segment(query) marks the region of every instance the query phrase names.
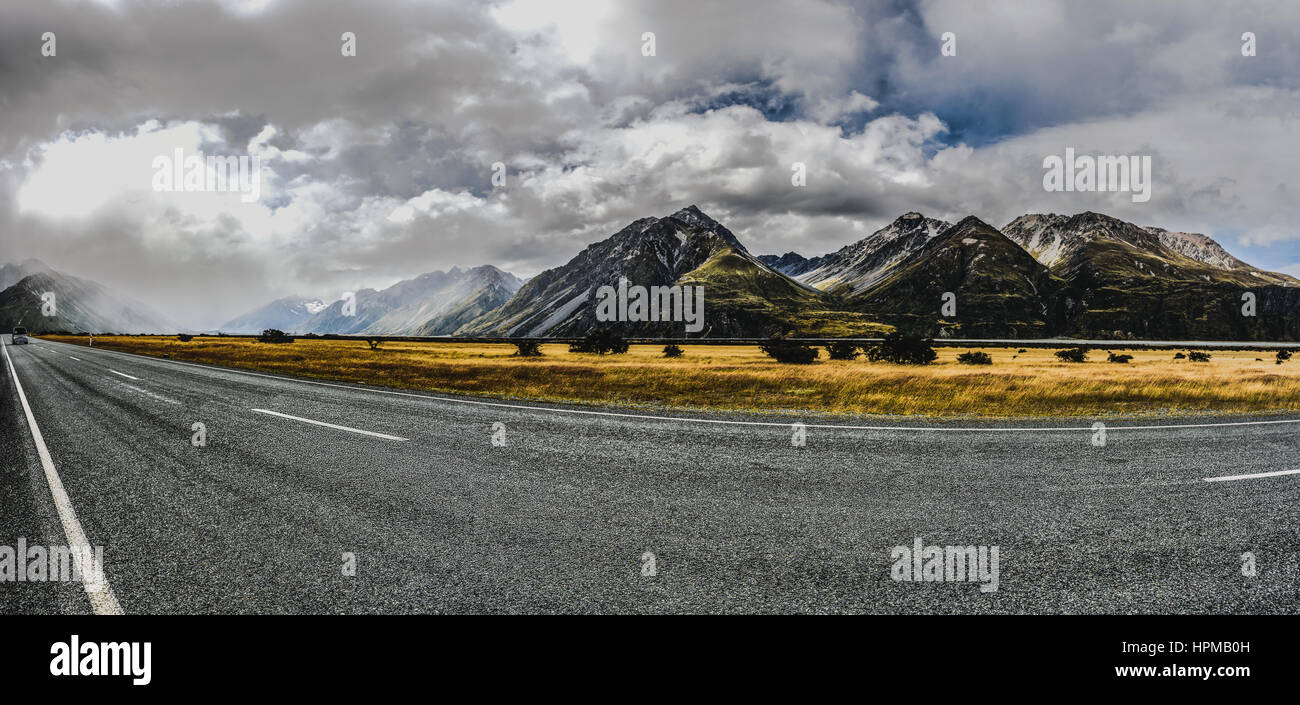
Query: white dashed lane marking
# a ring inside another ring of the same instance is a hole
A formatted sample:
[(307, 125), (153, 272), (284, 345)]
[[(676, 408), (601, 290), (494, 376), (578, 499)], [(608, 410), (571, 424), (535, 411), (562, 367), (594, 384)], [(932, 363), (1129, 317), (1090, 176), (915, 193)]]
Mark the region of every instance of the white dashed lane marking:
[(1259, 473), (1203, 478), (1203, 482), (1220, 482), (1241, 480), (1273, 477), (1300, 474), (1300, 469), (1289, 470)]
[(267, 410), (254, 408), (251, 411), (329, 428), (359, 434), (397, 441), (405, 441), (409, 439), (381, 433), (380, 433), (304, 418)]

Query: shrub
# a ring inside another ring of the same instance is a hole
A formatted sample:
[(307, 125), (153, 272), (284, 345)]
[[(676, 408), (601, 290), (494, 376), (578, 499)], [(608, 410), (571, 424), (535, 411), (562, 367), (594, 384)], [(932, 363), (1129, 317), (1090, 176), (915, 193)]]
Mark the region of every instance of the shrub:
[(960, 354), (957, 357), (957, 361), (962, 364), (975, 365), (992, 365), (992, 359), (990, 355), (981, 351), (973, 351)]
[(932, 346), (932, 341), (921, 336), (911, 335), (905, 335), (896, 331), (889, 334), (879, 343), (868, 348), (866, 353), (869, 360), (874, 361), (884, 361), (900, 364), (910, 364), (923, 365), (931, 363), (938, 357)]
[(816, 348), (794, 341), (788, 340), (780, 336), (776, 336), (763, 343), (760, 347), (763, 352), (779, 362), (795, 364), (810, 364), (819, 357), (819, 352)]
[(605, 354), (607, 353), (620, 354), (628, 352), (629, 345), (623, 337), (608, 329), (603, 328), (590, 332), (581, 342), (570, 344), (570, 352)]
[(1084, 346), (1055, 351), (1055, 356), (1063, 362), (1082, 363), (1087, 361), (1088, 351)]
[(1284, 349), (1278, 351), (1276, 355), (1276, 364), (1281, 364), (1288, 360), (1292, 357), (1292, 353), (1289, 351)]
[(1212, 355), (1209, 353), (1201, 351), (1189, 351), (1188, 356), (1188, 360), (1192, 362), (1207, 362), (1211, 359)]
[(1112, 352), (1108, 356), (1108, 362), (1114, 363), (1125, 364), (1129, 363), (1133, 358), (1133, 356), (1128, 354), (1120, 354), (1118, 355)]
[(674, 344), (669, 344), (663, 348), (663, 355), (667, 358), (675, 358), (680, 357), (684, 354), (682, 349), (678, 346)]
[(853, 360), (861, 354), (860, 349), (861, 346), (855, 343), (844, 341), (838, 341), (825, 345), (829, 359), (836, 360)]
[(189, 342), (193, 340), (193, 336), (188, 334), (178, 334), (177, 339), (181, 342)]
[(370, 350), (374, 351), (379, 349), (383, 342), (381, 339), (373, 338), (366, 338), (365, 341), (369, 346)]
[(513, 355), (520, 357), (539, 357), (543, 355), (540, 349), (539, 343), (532, 341), (519, 341), (514, 343), (517, 349)]
[(1173, 359), (1177, 360), (1186, 358), (1185, 354), (1181, 352), (1179, 352), (1175, 354)]
[(265, 329), (259, 337), (257, 338), (258, 342), (267, 343), (290, 343), (294, 342), (294, 338), (277, 329)]

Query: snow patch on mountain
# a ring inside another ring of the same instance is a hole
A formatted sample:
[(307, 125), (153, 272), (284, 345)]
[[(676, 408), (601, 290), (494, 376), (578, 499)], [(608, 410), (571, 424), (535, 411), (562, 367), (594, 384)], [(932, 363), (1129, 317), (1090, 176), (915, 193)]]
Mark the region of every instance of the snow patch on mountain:
[(860, 240), (837, 251), (819, 258), (818, 266), (795, 276), (797, 281), (824, 291), (839, 290), (851, 295), (864, 291), (885, 278), (898, 263), (924, 247), (926, 243), (951, 227), (948, 222), (927, 218), (918, 212), (909, 212), (899, 217), (889, 225)]

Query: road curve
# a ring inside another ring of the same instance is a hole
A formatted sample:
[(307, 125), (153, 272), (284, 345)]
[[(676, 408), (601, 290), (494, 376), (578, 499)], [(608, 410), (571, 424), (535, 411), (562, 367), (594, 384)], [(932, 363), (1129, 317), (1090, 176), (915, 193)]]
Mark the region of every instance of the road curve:
[[(649, 413), (504, 402), (325, 383), (157, 359), (35, 339), (30, 345), (4, 347), (87, 540), (105, 548), (106, 579), (125, 613), (705, 612), (1296, 613), (1300, 474), (1278, 474), (1300, 467), (1300, 419), (1276, 418), (1148, 422), (1107, 420), (1106, 444), (1095, 446), (1091, 421), (1013, 424), (868, 423), (814, 417)], [(8, 365), (0, 383), (0, 545), (67, 543)], [(998, 546), (998, 589), (987, 593), (971, 582), (902, 582), (891, 579), (891, 547), (912, 545), (920, 537), (925, 545)], [(92, 604), (81, 586), (64, 583), (0, 583), (0, 612), (91, 612)], [(793, 422), (807, 423), (805, 446), (792, 445)], [(206, 446), (193, 445), (196, 422), (206, 428)], [(344, 574), (345, 553), (355, 556), (355, 575)], [(1254, 571), (1242, 571), (1246, 552), (1253, 554)]]

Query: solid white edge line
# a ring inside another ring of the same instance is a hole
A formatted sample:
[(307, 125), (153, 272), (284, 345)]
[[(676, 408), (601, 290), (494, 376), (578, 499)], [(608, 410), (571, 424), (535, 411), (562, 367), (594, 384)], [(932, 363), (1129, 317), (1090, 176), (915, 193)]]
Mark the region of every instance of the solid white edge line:
[(140, 378), (123, 373), (114, 370), (110, 368), (106, 368), (108, 372), (129, 379), (138, 381)]
[(92, 549), (89, 553), (93, 556), (93, 549), (86, 536), (52, 460), (7, 350), (8, 345), (3, 345), (4, 355), (35, 444), (74, 562), (83, 580), (83, 585), (95, 613), (101, 615), (122, 615), (122, 610), (103, 572), (103, 566), (87, 565), (84, 549)]
[(1208, 478), (1203, 478), (1203, 482), (1219, 482), (1272, 477), (1300, 474), (1300, 469), (1267, 472), (1262, 473), (1212, 477)]
[[(99, 349), (94, 352), (128, 356), (139, 359), (191, 367), (221, 373), (229, 373), (320, 386), (454, 403), (534, 411), (663, 421), (788, 428), (797, 421), (785, 422), (746, 421), (726, 419), (708, 419), (548, 407), (443, 397), (431, 394), (404, 392), (373, 387), (364, 387), (253, 372), (230, 367), (186, 362), (133, 353)], [(806, 428), (841, 430), (944, 432), (1094, 432), (1094, 427), (1005, 427), (999, 428), (947, 427), (869, 426), (826, 424), (802, 424)], [(1106, 431), (1127, 430), (1162, 430), (1291, 424), (1300, 424), (1300, 418), (1282, 420), (1127, 426), (1106, 426)]]
[(396, 441), (407, 441), (408, 439), (391, 435), (359, 429), (300, 417), (263, 409), (256, 408), (252, 408), (251, 411), (270, 415), (343, 431), (376, 437)]

